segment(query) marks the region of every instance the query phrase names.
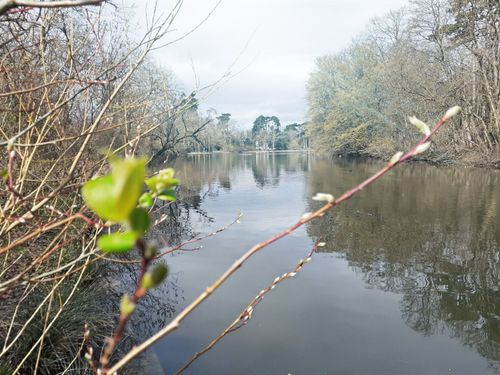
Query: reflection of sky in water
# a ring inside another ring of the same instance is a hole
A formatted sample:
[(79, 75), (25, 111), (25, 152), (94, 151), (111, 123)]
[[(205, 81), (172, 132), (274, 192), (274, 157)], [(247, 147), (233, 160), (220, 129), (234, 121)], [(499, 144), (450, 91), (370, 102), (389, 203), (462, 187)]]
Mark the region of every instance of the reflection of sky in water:
[[(493, 374), (496, 360), (500, 359), (500, 337), (498, 279), (498, 208), (493, 208), (499, 201), (499, 175), (496, 171), (441, 169), (419, 165), (411, 165), (393, 173), (375, 187), (366, 189), (332, 214), (264, 250), (253, 258), (171, 336), (156, 345), (154, 350), (167, 374), (172, 372), (225, 328), (257, 293), (277, 276), (289, 271), (309, 250), (313, 241), (321, 234), (327, 242), (326, 252), (317, 254), (296, 277), (281, 284), (258, 305), (249, 325), (226, 337), (188, 370), (190, 374)], [(203, 161), (199, 159), (176, 166), (180, 178), (194, 188), (189, 195), (212, 191), (202, 199), (200, 208), (215, 221), (210, 222), (195, 213), (189, 218), (195, 232), (206, 233), (232, 221), (240, 209), (243, 213), (242, 223), (205, 241), (202, 251), (171, 257), (168, 261), (184, 294), (179, 309), (193, 299), (249, 247), (293, 223), (315, 204), (308, 198), (318, 191), (338, 193), (370, 174), (377, 167), (372, 163), (311, 161), (306, 155), (294, 154), (271, 157), (263, 155), (241, 157), (222, 155)]]

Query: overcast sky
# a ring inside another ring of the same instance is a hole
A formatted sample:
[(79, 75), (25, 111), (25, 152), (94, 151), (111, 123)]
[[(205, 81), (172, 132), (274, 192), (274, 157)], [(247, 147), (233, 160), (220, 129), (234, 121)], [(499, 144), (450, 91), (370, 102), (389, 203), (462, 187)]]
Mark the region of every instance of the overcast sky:
[[(397, 9), (406, 4), (408, 0), (223, 0), (216, 10), (198, 30), (181, 41), (154, 52), (153, 56), (155, 61), (171, 70), (184, 90), (188, 93), (198, 86), (204, 86), (218, 80), (229, 71), (234, 75), (202, 101), (201, 109), (215, 108), (218, 113), (229, 112), (242, 128), (249, 128), (258, 115), (277, 115), (283, 124), (306, 121), (307, 115), (306, 91), (305, 87), (309, 74), (314, 67), (315, 58), (324, 54), (337, 52), (348, 46), (351, 40), (362, 32), (368, 21), (374, 17), (382, 16), (392, 9)], [(218, 0), (186, 0), (174, 25), (175, 31), (169, 36), (172, 40), (201, 22), (215, 5)], [(146, 20), (144, 4), (152, 4), (151, 0), (135, 1), (140, 5), (134, 12), (140, 25), (144, 25)], [(160, 8), (166, 13), (174, 1), (159, 0)]]

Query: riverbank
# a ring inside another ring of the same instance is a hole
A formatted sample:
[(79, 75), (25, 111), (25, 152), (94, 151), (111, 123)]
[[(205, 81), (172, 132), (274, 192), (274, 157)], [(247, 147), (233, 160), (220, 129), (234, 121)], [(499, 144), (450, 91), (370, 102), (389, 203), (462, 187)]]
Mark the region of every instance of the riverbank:
[[(415, 157), (409, 162), (424, 162), (432, 165), (441, 166), (461, 166), (496, 169), (500, 169), (500, 148), (497, 156), (491, 155), (487, 158), (477, 152), (470, 152), (462, 154), (459, 158), (453, 158), (446, 155), (442, 155), (436, 154), (429, 157)], [(327, 159), (342, 158), (356, 158), (380, 160), (385, 160), (391, 157), (383, 157), (379, 155), (373, 155), (360, 152), (356, 153), (338, 154), (334, 153), (322, 152), (311, 149), (305, 150), (267, 150), (231, 151), (194, 152), (187, 153), (186, 156), (215, 155), (231, 155), (229, 154), (242, 155), (271, 154), (293, 154), (302, 153), (313, 154), (318, 157)]]

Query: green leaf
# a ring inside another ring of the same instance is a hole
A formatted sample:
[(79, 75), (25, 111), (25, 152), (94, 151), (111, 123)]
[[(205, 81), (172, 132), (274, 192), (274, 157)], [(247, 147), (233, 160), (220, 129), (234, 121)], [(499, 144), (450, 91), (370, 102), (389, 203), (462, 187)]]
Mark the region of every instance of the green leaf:
[(161, 171), (157, 174), (145, 180), (146, 184), (152, 192), (159, 195), (162, 190), (169, 189), (179, 184), (179, 180), (173, 178), (174, 173), (173, 169), (169, 168)]
[(165, 168), (167, 169), (160, 170), (158, 174), (165, 178), (173, 178), (175, 173), (174, 169), (172, 168)]
[(111, 234), (100, 236), (97, 242), (97, 246), (103, 251), (107, 253), (123, 253), (127, 252), (132, 249), (135, 245), (137, 238), (137, 234), (134, 232), (117, 232)]
[(112, 162), (112, 173), (108, 175), (86, 182), (82, 189), (82, 194), (85, 201), (91, 209), (95, 211), (100, 218), (117, 222), (122, 222), (128, 219), (132, 211), (137, 206), (137, 201), (141, 192), (145, 171), (145, 159), (117, 159)]
[(147, 193), (142, 194), (140, 198), (139, 199), (139, 205), (144, 208), (149, 208), (153, 206), (153, 198), (150, 193), (145, 192)]
[(159, 193), (158, 198), (164, 200), (174, 202), (176, 201), (175, 191), (172, 189), (164, 189)]
[(141, 286), (144, 290), (148, 290), (156, 287), (160, 285), (163, 280), (167, 277), (168, 273), (168, 267), (163, 264), (158, 264), (153, 270), (145, 274), (142, 281)]
[(149, 230), (150, 224), (150, 218), (146, 210), (142, 208), (135, 208), (130, 216), (129, 222), (132, 230), (136, 232), (138, 236), (141, 236)]
[(146, 160), (141, 158), (142, 159), (128, 159), (113, 161), (112, 164), (112, 174), (114, 186), (113, 191), (115, 195), (115, 208), (116, 216), (121, 218), (121, 220), (127, 219), (137, 204), (138, 199), (141, 193), (143, 183), (145, 174), (145, 170)]
[(160, 199), (166, 201), (172, 202), (176, 202), (176, 197), (164, 195), (161, 195), (157, 197)]
[(164, 189), (159, 192), (159, 195), (168, 195), (176, 197), (175, 196), (175, 190), (173, 189)]
[(113, 190), (113, 179), (111, 175), (107, 175), (87, 182), (83, 186), (82, 191), (82, 195), (87, 205), (102, 219), (116, 221), (117, 217), (115, 213), (115, 200)]
[(156, 192), (156, 183), (157, 179), (156, 175), (145, 180), (145, 183), (152, 192)]
[(162, 189), (167, 189), (178, 185), (179, 184), (179, 180), (174, 178), (162, 178), (159, 185), (163, 185)]

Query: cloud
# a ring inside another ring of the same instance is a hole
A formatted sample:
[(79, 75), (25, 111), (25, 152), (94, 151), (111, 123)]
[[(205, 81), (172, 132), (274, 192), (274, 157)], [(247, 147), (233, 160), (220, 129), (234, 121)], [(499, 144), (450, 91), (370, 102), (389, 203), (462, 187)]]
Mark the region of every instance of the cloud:
[[(248, 127), (259, 114), (276, 115), (285, 123), (305, 121), (307, 108), (305, 87), (309, 73), (313, 69), (315, 58), (323, 54), (337, 52), (348, 46), (353, 37), (362, 32), (369, 19), (405, 5), (408, 0), (224, 0), (208, 20), (192, 34), (177, 43), (155, 51), (153, 57), (156, 61), (172, 70), (187, 93), (198, 85), (203, 86), (217, 81), (229, 71), (235, 75), (202, 102), (202, 108), (214, 108), (219, 112), (229, 112), (243, 127)], [(187, 32), (201, 22), (215, 5), (217, 0), (186, 0), (174, 26), (175, 31), (169, 35), (172, 40)], [(152, 1), (146, 0), (135, 11), (139, 25), (138, 30), (144, 29), (145, 22), (144, 6), (151, 7)], [(160, 11), (167, 12), (172, 2), (159, 1)]]

